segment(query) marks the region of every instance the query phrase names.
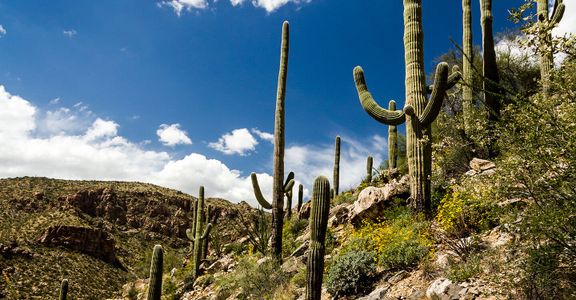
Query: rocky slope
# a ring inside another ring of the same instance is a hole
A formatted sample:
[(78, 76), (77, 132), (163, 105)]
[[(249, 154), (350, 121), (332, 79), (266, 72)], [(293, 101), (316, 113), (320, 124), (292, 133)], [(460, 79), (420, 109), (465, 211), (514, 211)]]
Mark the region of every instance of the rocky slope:
[[(0, 282), (0, 299), (53, 299), (57, 297), (61, 279), (68, 278), (70, 283), (70, 296), (76, 299), (105, 299), (119, 296), (124, 283), (147, 277), (151, 250), (154, 244), (163, 244), (166, 253), (165, 268), (181, 267), (189, 245), (185, 232), (190, 226), (190, 204), (194, 197), (178, 191), (149, 184), (119, 182), (71, 181), (42, 178), (25, 177), (0, 180), (0, 268), (2, 275)], [(238, 213), (251, 215), (255, 212), (245, 203), (234, 205), (225, 200), (208, 198), (207, 202), (212, 208), (211, 217), (219, 224), (231, 224), (230, 219), (236, 218)], [(223, 245), (237, 238), (233, 228), (221, 225), (218, 227), (219, 245)]]

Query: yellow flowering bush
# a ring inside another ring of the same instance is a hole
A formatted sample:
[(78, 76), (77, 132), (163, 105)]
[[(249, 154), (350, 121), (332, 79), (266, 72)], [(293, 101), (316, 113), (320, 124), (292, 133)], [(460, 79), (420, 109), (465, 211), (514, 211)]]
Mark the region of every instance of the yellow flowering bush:
[(375, 254), (377, 264), (387, 269), (405, 269), (417, 265), (421, 258), (427, 254), (430, 247), (433, 243), (429, 228), (429, 224), (422, 215), (413, 215), (408, 208), (396, 208), (387, 213), (383, 221), (378, 223), (366, 223), (360, 228), (354, 231), (351, 236), (350, 241), (344, 248), (343, 252), (351, 251), (366, 250)]

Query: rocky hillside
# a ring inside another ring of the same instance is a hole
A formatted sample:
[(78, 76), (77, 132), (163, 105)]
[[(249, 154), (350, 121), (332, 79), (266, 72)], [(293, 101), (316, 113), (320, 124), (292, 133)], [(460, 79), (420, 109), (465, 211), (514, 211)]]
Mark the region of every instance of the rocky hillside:
[[(119, 297), (123, 286), (140, 278), (147, 278), (152, 246), (162, 244), (166, 252), (165, 267), (169, 270), (174, 267), (180, 268), (188, 252), (189, 242), (186, 237), (186, 229), (190, 228), (190, 208), (193, 197), (178, 191), (142, 183), (83, 181), (73, 181), (25, 177), (0, 180), (0, 268), (2, 275), (0, 282), (0, 299), (53, 299), (57, 297), (62, 279), (68, 277), (70, 284), (70, 296), (76, 299), (102, 299)], [(237, 238), (236, 230), (227, 225), (240, 214), (249, 216), (255, 212), (245, 203), (235, 205), (225, 200), (208, 198), (207, 202), (211, 207), (211, 216), (218, 229), (218, 245), (222, 246)]]

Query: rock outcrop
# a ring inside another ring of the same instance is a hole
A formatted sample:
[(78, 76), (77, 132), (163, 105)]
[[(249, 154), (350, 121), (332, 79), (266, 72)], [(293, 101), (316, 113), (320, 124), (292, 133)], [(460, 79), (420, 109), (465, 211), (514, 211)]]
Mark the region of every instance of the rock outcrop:
[(409, 198), (410, 189), (408, 176), (404, 176), (399, 179), (394, 179), (381, 188), (375, 187), (368, 187), (361, 191), (350, 214), (350, 221), (355, 226), (359, 226), (364, 221), (376, 221), (381, 218), (385, 209), (389, 207), (394, 203), (393, 199), (400, 199), (404, 201)]
[(85, 227), (71, 226), (52, 226), (47, 229), (38, 241), (42, 244), (51, 247), (62, 247), (73, 250), (95, 257), (113, 265), (121, 266), (116, 256), (115, 241), (108, 233), (103, 230), (99, 229)]

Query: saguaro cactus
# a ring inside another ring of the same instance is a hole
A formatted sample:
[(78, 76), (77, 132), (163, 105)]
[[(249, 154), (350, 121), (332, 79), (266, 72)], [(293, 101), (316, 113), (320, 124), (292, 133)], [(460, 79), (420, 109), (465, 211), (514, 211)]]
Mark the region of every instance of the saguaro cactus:
[(147, 300), (161, 300), (162, 284), (163, 262), (163, 250), (161, 245), (155, 245), (153, 251), (150, 269), (150, 274), (148, 292)]
[(286, 201), (287, 211), (286, 216), (288, 220), (290, 220), (292, 216), (292, 198), (293, 194), (292, 187), (288, 190), (286, 190)]
[(553, 55), (552, 35), (551, 32), (554, 27), (558, 25), (562, 18), (565, 10), (565, 7), (562, 0), (555, 0), (554, 3), (552, 15), (549, 16), (548, 0), (537, 0), (538, 31), (539, 41), (539, 50), (540, 62), (541, 80), (544, 96), (550, 96), (550, 73), (554, 66)]
[(188, 229), (186, 232), (189, 239), (193, 241), (194, 248), (193, 249), (193, 277), (196, 278), (199, 274), (199, 269), (201, 261), (203, 257), (203, 252), (204, 242), (207, 238), (212, 228), (212, 224), (208, 223), (204, 229), (203, 226), (203, 217), (205, 213), (204, 200), (204, 187), (200, 185), (199, 192), (199, 196), (197, 201), (196, 216), (195, 218), (196, 222), (195, 229), (195, 233)]
[(321, 176), (316, 178), (314, 184), (310, 218), (310, 249), (307, 262), (307, 275), (306, 300), (317, 300), (321, 299), (321, 290), (324, 267), (325, 241), (330, 203), (330, 185), (327, 178)]
[[(210, 231), (209, 231), (205, 238), (202, 241), (201, 259), (203, 260), (206, 259), (208, 253), (208, 249), (210, 237)], [(206, 206), (205, 215), (205, 222), (203, 223), (210, 223), (210, 216), (211, 206), (209, 205)]]
[(473, 102), (472, 78), (473, 48), (472, 19), (471, 0), (462, 0), (463, 20), (463, 67), (462, 74), (463, 78), (462, 91), (463, 115), (464, 121), (464, 129), (466, 133), (469, 133), (471, 129)]
[(335, 143), (334, 168), (333, 166), (333, 181), (334, 197), (338, 195), (339, 193), (339, 181), (340, 151), (340, 143), (341, 141), (340, 136), (336, 136)]
[(372, 156), (368, 156), (367, 159), (366, 169), (367, 173), (366, 181), (367, 183), (371, 183), (372, 179), (373, 160)]
[(303, 201), (303, 185), (301, 184), (299, 184), (298, 191), (298, 195), (297, 212), (299, 213), (301, 209)]
[(61, 283), (61, 286), (59, 298), (61, 300), (65, 300), (67, 299), (67, 295), (69, 286), (68, 281), (67, 279), (63, 279)]
[(493, 25), (492, 4), (492, 0), (480, 0), (481, 8), (482, 45), (483, 51), (484, 99), (489, 111), (489, 120), (496, 121), (499, 119), (500, 115), (501, 104), (499, 99), (501, 92), (499, 85), (500, 79), (496, 59), (495, 45), (493, 35)]
[(407, 152), (412, 204), (417, 210), (430, 212), (430, 184), (432, 155), (431, 142), (431, 124), (439, 114), (446, 90), (453, 86), (460, 79), (460, 73), (456, 71), (448, 78), (448, 64), (443, 62), (437, 66), (434, 82), (429, 100), (427, 97), (427, 90), (424, 69), (422, 17), (422, 0), (404, 0), (404, 39), (406, 74), (405, 80), (406, 104), (403, 111), (398, 110), (392, 111), (383, 108), (376, 103), (366, 86), (363, 69), (359, 66), (354, 69), (354, 77), (360, 101), (365, 111), (376, 120), (387, 125), (399, 125), (406, 121), (407, 143)]
[(280, 65), (278, 78), (275, 119), (274, 142), (273, 175), (273, 179), (272, 204), (268, 203), (263, 197), (258, 186), (256, 175), (252, 172), (252, 181), (256, 198), (264, 208), (272, 209), (272, 237), (270, 245), (272, 249), (272, 254), (277, 261), (281, 261), (282, 257), (282, 239), (283, 217), (283, 207), (284, 187), (283, 183), (284, 175), (284, 156), (285, 136), (284, 129), (285, 121), (284, 114), (286, 87), (286, 82), (288, 65), (289, 43), (289, 23), (285, 21), (282, 28), (282, 37), (280, 59)]
[[(397, 168), (397, 141), (397, 126), (393, 125), (389, 125), (388, 132), (388, 166), (390, 170)], [(389, 111), (396, 111), (396, 103), (393, 99), (389, 103)]]

